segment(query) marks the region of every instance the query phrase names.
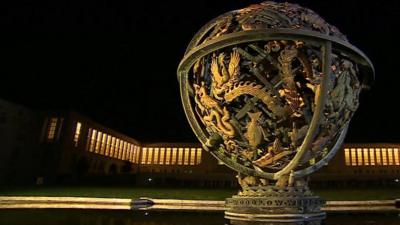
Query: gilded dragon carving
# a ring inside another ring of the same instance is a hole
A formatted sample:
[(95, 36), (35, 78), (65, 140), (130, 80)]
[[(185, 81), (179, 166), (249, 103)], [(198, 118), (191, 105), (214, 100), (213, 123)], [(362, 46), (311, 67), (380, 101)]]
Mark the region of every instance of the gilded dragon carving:
[(230, 123), (229, 121), (230, 117), (230, 114), (228, 110), (224, 107), (223, 109), (223, 113), (221, 114), (214, 110), (210, 111), (209, 115), (203, 117), (203, 119), (206, 125), (210, 125), (215, 127), (218, 131), (225, 135), (229, 137), (233, 137), (235, 135), (235, 131), (233, 127)]
[(214, 97), (219, 100), (222, 100), (221, 94), (224, 94), (225, 90), (227, 89), (229, 85), (233, 84), (237, 79), (239, 73), (239, 69), (240, 57), (236, 50), (231, 53), (229, 64), (227, 69), (225, 63), (225, 54), (221, 53), (218, 57), (213, 56), (211, 64), (212, 81), (213, 93), (212, 91)]
[(225, 93), (224, 98), (228, 103), (232, 101), (242, 95), (250, 95), (255, 97), (261, 100), (268, 108), (270, 110), (278, 117), (284, 117), (286, 113), (286, 109), (281, 106), (279, 99), (274, 96), (268, 91), (265, 90), (262, 85), (253, 82), (247, 81), (245, 82), (240, 82), (235, 84), (228, 89)]
[(217, 101), (208, 95), (205, 87), (203, 82), (201, 86), (195, 84), (194, 86), (196, 93), (196, 95), (195, 100), (199, 107), (203, 113), (207, 110), (213, 110), (221, 114), (223, 114), (223, 111), (221, 107)]
[(202, 83), (202, 86), (194, 85), (196, 93), (195, 101), (200, 109), (202, 113), (205, 113), (203, 120), (205, 124), (214, 127), (218, 131), (223, 133), (225, 135), (231, 137), (235, 135), (235, 131), (232, 125), (229, 123), (230, 115), (229, 111), (225, 108), (226, 107), (222, 108), (217, 101), (208, 95), (206, 89)]

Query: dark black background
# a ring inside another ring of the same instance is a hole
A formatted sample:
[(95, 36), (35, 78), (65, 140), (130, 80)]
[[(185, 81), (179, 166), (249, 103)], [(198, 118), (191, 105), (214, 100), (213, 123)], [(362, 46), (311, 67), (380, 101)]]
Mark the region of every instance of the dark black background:
[[(114, 128), (142, 141), (197, 141), (187, 122), (181, 105), (176, 72), (176, 68), (190, 39), (200, 27), (213, 18), (224, 12), (240, 8), (259, 1), (236, 0), (190, 1), (116, 1), (88, 1), (82, 0), (72, 1), (50, 0), (48, 1), (1, 1), (0, 26), (2, 39), (0, 43), (0, 71), (1, 75), (0, 98), (35, 108), (44, 109), (71, 109), (82, 113), (107, 126)], [(303, 1), (296, 2), (317, 12), (330, 23), (336, 26), (347, 35), (351, 43), (365, 52), (375, 65), (376, 79), (373, 88), (367, 93), (363, 94), (361, 105), (354, 118), (346, 142), (395, 142), (400, 140), (398, 130), (400, 126), (399, 113), (399, 47), (400, 43), (397, 32), (400, 27), (400, 0), (366, 1), (345, 0)]]

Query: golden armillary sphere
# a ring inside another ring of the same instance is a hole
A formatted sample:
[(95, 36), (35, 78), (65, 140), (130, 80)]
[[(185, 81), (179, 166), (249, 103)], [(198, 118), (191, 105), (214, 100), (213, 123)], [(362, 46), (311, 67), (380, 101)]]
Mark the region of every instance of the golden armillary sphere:
[(335, 27), (327, 23), (313, 11), (295, 4), (286, 3), (265, 2), (245, 8), (225, 13), (206, 24), (192, 39), (178, 68), (178, 76), (184, 110), (191, 126), (204, 148), (229, 167), (238, 172), (238, 180), (243, 190), (225, 201), (229, 209), (225, 213), (226, 218), (234, 220), (271, 221), (279, 214), (281, 219), (294, 220), (324, 217), (324, 213), (319, 210), (324, 201), (312, 194), (307, 185), (307, 176), (327, 163), (336, 153), (343, 141), (350, 121), (359, 104), (359, 95), (361, 90), (369, 85), (373, 79), (374, 70), (371, 62), (361, 51), (349, 43), (345, 36)]

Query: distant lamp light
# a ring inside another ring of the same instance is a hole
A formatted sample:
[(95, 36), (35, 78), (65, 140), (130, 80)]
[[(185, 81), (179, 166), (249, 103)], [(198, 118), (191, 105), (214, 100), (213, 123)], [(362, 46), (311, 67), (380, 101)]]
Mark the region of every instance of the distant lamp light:
[(151, 182), (154, 180), (152, 178), (148, 178), (148, 181)]
[(400, 180), (398, 178), (394, 180), (397, 184)]

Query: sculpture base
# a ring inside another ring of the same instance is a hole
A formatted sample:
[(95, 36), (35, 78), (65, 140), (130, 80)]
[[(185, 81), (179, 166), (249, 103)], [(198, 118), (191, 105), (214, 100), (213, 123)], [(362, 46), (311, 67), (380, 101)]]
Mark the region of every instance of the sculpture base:
[(247, 222), (252, 222), (252, 224), (320, 224), (320, 221), (326, 217), (325, 212), (321, 211), (321, 206), (324, 205), (325, 201), (317, 196), (312, 195), (308, 187), (294, 187), (278, 188), (274, 186), (258, 186), (254, 187), (246, 187), (238, 194), (226, 199), (226, 205), (228, 209), (225, 212), (225, 218), (230, 219), (232, 224), (238, 225), (245, 224), (250, 224)]
[(225, 213), (225, 218), (231, 220), (230, 225), (290, 225), (320, 225), (322, 220), (325, 219), (326, 215), (324, 212), (319, 213), (307, 214), (276, 214), (278, 215), (270, 214), (263, 214), (245, 213), (247, 214), (241, 213), (235, 213), (227, 211)]

